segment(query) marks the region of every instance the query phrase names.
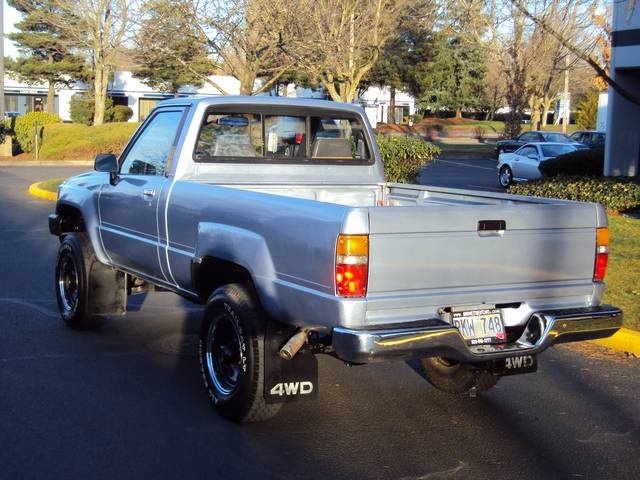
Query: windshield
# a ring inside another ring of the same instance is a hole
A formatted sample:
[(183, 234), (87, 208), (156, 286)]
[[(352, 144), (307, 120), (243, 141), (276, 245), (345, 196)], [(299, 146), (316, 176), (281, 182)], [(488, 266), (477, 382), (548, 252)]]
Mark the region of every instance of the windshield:
[(576, 148), (570, 145), (541, 145), (542, 152), (544, 157), (555, 157), (564, 154), (572, 152), (576, 150)]
[(550, 142), (558, 142), (562, 143), (569, 142), (572, 140), (569, 137), (561, 133), (545, 133), (544, 135), (545, 141)]

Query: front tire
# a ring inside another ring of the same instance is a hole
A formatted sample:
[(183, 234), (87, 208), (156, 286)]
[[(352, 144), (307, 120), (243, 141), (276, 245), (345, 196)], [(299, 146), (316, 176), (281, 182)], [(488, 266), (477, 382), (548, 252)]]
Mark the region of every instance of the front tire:
[(201, 327), (199, 356), (203, 381), (208, 394), (216, 409), (223, 417), (236, 422), (254, 422), (266, 420), (277, 414), (283, 404), (266, 403), (264, 393), (265, 366), (264, 361), (264, 342), (266, 319), (249, 285), (231, 284), (219, 288), (213, 293), (208, 301)]
[(89, 239), (86, 233), (72, 233), (64, 237), (59, 248), (55, 272), (55, 288), (57, 302), (62, 319), (72, 328), (80, 330), (96, 329), (102, 325), (104, 317), (93, 314), (89, 296), (89, 274), (94, 264), (98, 263)]
[(467, 393), (474, 388), (478, 391), (484, 391), (489, 389), (496, 385), (500, 377), (484, 369), (478, 368), (472, 365), (441, 357), (434, 357), (420, 359), (420, 365), (428, 381), (435, 387), (444, 392), (458, 395)]
[(509, 187), (513, 182), (513, 173), (511, 169), (508, 165), (504, 165), (499, 172), (499, 182), (502, 187), (505, 188)]

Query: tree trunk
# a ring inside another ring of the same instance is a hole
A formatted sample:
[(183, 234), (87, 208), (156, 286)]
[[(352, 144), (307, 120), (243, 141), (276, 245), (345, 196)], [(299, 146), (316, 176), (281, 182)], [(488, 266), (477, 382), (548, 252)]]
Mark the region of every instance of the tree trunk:
[(536, 95), (532, 95), (529, 100), (529, 105), (531, 113), (531, 130), (538, 130), (540, 123), (540, 100)]
[[(47, 101), (45, 110), (47, 113), (54, 114), (56, 113), (55, 108), (55, 85), (53, 81), (49, 80), (48, 82)], [(49, 65), (53, 64), (54, 59), (52, 54), (50, 52), (48, 55), (47, 62)]]
[(543, 100), (542, 105), (543, 109), (542, 120), (542, 126), (546, 126), (548, 123), (548, 117), (552, 102), (553, 102), (553, 98), (545, 97)]
[(240, 95), (245, 96), (251, 96), (253, 92), (255, 81), (255, 76), (251, 74), (247, 74), (242, 76), (240, 80)]
[(455, 118), (458, 119), (462, 119), (462, 112), (461, 108), (457, 108), (455, 112)]
[(93, 125), (101, 125), (104, 123), (105, 109), (105, 105), (107, 94), (108, 79), (109, 75), (108, 67), (105, 65), (96, 63), (94, 85), (94, 110)]
[(55, 86), (53, 82), (49, 80), (48, 84), (47, 99), (46, 108), (46, 112), (51, 114), (55, 114), (56, 113), (55, 106)]
[(390, 95), (389, 108), (387, 116), (387, 123), (391, 125), (395, 125), (395, 118), (396, 96), (396, 90), (393, 86), (390, 89)]

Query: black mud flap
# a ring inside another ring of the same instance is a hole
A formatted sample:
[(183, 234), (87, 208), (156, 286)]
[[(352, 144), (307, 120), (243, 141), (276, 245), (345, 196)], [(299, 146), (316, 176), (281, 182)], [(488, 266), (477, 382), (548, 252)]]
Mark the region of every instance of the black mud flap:
[(290, 360), (282, 359), (278, 354), (279, 349), (284, 345), (295, 332), (297, 328), (270, 320), (267, 325), (265, 340), (265, 384), (264, 395), (267, 403), (273, 403), (288, 402), (306, 399), (316, 399), (318, 394), (318, 372), (317, 361), (314, 354), (305, 346)]
[(494, 373), (501, 376), (515, 375), (517, 374), (532, 373), (537, 371), (537, 357), (534, 355), (519, 355), (500, 360), (496, 360), (492, 362), (491, 370)]

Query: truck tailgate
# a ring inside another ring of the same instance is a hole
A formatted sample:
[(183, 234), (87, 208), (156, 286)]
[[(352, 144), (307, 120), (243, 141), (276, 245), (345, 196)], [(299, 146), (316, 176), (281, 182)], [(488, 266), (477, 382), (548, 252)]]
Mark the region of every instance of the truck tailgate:
[[(481, 290), (485, 287), (495, 292), (495, 285), (510, 286), (548, 282), (551, 289), (553, 282), (584, 281), (585, 289), (592, 280), (595, 251), (596, 208), (595, 204), (561, 203), (493, 202), (486, 205), (453, 205), (431, 204), (403, 207), (370, 207), (370, 266), (368, 295), (427, 290), (468, 289)], [(492, 231), (490, 227), (502, 225), (500, 221), (504, 222), (504, 230)], [(479, 232), (479, 224), (484, 221), (491, 221), (483, 224), (485, 229)]]

